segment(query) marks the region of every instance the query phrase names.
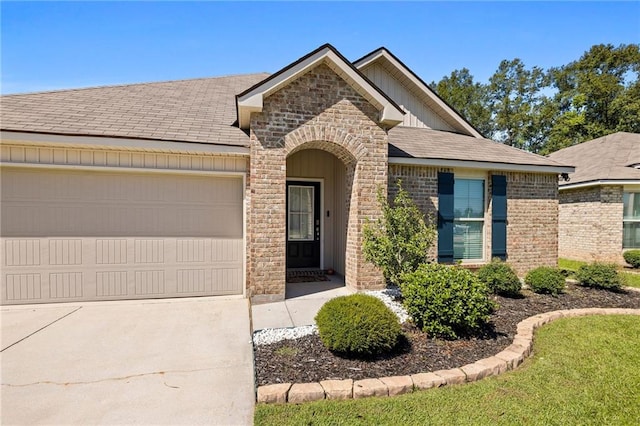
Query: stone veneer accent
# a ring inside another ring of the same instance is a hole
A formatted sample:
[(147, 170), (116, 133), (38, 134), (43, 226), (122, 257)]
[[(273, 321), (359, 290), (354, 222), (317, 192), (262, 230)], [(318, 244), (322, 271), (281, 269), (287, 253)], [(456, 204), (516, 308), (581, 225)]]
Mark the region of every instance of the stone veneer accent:
[[(485, 213), (485, 262), (490, 261), (491, 245), (491, 174), (507, 175), (507, 213), (508, 217), (507, 234), (507, 245), (508, 261), (521, 276), (537, 266), (555, 266), (557, 262), (558, 247), (557, 240), (558, 227), (557, 174), (545, 174), (510, 172), (495, 172), (487, 171), (486, 180), (488, 201)], [(401, 179), (405, 188), (421, 210), (437, 224), (438, 197), (437, 192), (437, 175), (439, 171), (456, 173), (456, 170), (421, 166), (413, 166), (390, 164), (389, 169), (389, 180), (388, 184), (390, 201), (397, 193), (397, 180)], [(432, 258), (437, 258), (437, 243), (428, 255)]]
[(559, 194), (559, 257), (590, 262), (596, 260), (625, 264), (622, 255), (623, 229), (622, 223), (623, 211), (623, 186), (596, 186), (592, 187), (562, 190)]
[[(517, 327), (517, 332), (512, 345), (495, 355), (458, 368), (437, 371), (430, 373), (420, 373), (409, 376), (399, 376), (376, 379), (367, 379), (355, 381), (341, 381), (341, 398), (329, 397), (334, 391), (335, 381), (296, 385), (291, 383), (260, 386), (257, 390), (257, 403), (306, 402), (316, 400), (329, 399), (361, 398), (371, 396), (391, 396), (428, 388), (472, 382), (491, 376), (495, 376), (516, 368), (532, 353), (534, 331), (541, 326), (557, 319), (593, 315), (640, 315), (640, 309), (608, 308), (584, 308), (582, 309), (560, 310), (536, 315), (521, 321)], [(352, 392), (344, 388), (344, 384), (352, 386)], [(291, 391), (295, 389), (295, 397), (291, 397)], [(302, 394), (303, 389), (309, 389), (308, 393)]]
[(279, 90), (265, 98), (262, 112), (252, 114), (250, 130), (250, 158), (247, 243), (247, 264), (248, 296), (256, 303), (284, 300), (285, 290), (286, 251), (285, 243), (286, 233), (286, 157), (302, 149), (319, 149), (330, 152), (346, 165), (347, 230), (345, 281), (347, 286), (357, 289), (383, 288), (384, 282), (381, 272), (365, 262), (362, 250), (362, 226), (367, 218), (376, 219), (381, 214), (376, 199), (376, 191), (379, 186), (386, 190), (388, 145), (386, 130), (378, 126), (379, 111), (325, 64), (322, 63)]

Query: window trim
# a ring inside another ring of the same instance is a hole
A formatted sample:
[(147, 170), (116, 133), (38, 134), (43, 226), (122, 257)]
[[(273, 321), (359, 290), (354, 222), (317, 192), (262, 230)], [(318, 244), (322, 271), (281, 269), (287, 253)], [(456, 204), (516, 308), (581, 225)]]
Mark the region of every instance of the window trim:
[(625, 246), (624, 227), (626, 223), (640, 223), (640, 217), (631, 219), (629, 218), (625, 219), (625, 212), (624, 195), (633, 193), (634, 197), (640, 197), (640, 187), (626, 187), (626, 185), (623, 189), (623, 201), (622, 206), (623, 210), (622, 215), (622, 229), (623, 233), (622, 244), (622, 250), (640, 249), (640, 244), (633, 246)]

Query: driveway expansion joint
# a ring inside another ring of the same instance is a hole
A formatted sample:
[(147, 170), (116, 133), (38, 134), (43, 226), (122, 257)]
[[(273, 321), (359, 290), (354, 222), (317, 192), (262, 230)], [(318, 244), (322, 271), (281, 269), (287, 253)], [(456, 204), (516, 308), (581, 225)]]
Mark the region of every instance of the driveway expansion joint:
[[(412, 388), (406, 387), (399, 393), (412, 392), (418, 390), (480, 380), (486, 377), (499, 375), (507, 371), (514, 370), (528, 357), (532, 354), (534, 332), (537, 328), (561, 318), (567, 318), (594, 315), (635, 315), (640, 316), (640, 309), (616, 308), (583, 308), (552, 311), (532, 316), (518, 323), (514, 343), (497, 354), (457, 368), (426, 373), (420, 373), (408, 376), (393, 377), (394, 381), (412, 382)], [(325, 388), (327, 381), (322, 381), (318, 383), (290, 384), (275, 384), (259, 386), (256, 393), (258, 403), (295, 403), (326, 399), (333, 399), (330, 387)], [(392, 395), (397, 392), (390, 392), (389, 383), (391, 378), (376, 378), (357, 381), (350, 381), (351, 392), (343, 392), (341, 399), (357, 398), (367, 396)], [(382, 388), (375, 391), (359, 392), (364, 385), (374, 381), (386, 387), (386, 394)], [(302, 394), (306, 385), (313, 386), (313, 392)], [(294, 387), (297, 391), (295, 397), (290, 399), (290, 392)], [(318, 392), (318, 385), (325, 392)]]

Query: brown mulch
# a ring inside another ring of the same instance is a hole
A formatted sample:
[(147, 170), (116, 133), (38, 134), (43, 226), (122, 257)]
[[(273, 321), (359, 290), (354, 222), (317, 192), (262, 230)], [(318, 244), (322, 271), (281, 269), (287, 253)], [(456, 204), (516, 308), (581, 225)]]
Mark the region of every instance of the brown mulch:
[(556, 297), (540, 295), (525, 291), (523, 298), (515, 299), (494, 296), (500, 308), (492, 314), (490, 322), (480, 335), (452, 341), (430, 339), (423, 332), (408, 324), (403, 325), (405, 338), (400, 343), (394, 353), (367, 360), (349, 359), (333, 354), (322, 345), (317, 334), (294, 340), (286, 340), (269, 345), (254, 346), (254, 353), (257, 385), (292, 382), (296, 383), (315, 382), (328, 379), (359, 379), (413, 374), (457, 367), (494, 355), (510, 345), (515, 335), (517, 323), (536, 314), (555, 310), (594, 307), (640, 308), (640, 293), (631, 291), (625, 292), (614, 292), (585, 288), (570, 284), (564, 293)]

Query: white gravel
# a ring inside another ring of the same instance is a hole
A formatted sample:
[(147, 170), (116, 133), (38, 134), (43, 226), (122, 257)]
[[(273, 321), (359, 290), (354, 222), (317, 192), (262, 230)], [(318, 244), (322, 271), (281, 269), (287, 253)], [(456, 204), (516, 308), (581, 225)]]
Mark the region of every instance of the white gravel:
[[(253, 335), (253, 341), (254, 345), (265, 345), (275, 343), (283, 340), (300, 338), (309, 335), (318, 333), (316, 324), (307, 326), (280, 328), (269, 328), (255, 331)], [(398, 317), (401, 323), (405, 322), (410, 318), (404, 308), (396, 299), (400, 296), (400, 292), (398, 288), (389, 288), (379, 291), (367, 291), (363, 293), (373, 296), (383, 301)]]

